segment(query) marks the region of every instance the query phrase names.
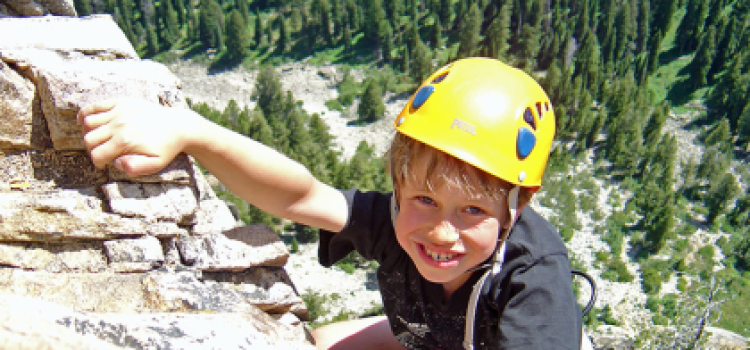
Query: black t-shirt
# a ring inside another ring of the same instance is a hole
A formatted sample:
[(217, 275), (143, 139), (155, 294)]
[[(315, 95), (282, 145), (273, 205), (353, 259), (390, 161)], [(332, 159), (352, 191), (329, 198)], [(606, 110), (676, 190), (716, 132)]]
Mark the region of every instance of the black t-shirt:
[[(478, 349), (578, 349), (580, 345), (581, 315), (571, 287), (571, 273), (566, 249), (556, 230), (527, 205), (507, 238), (504, 264), (501, 272), (486, 282), (476, 310), (474, 346)], [(349, 205), (350, 215), (345, 227), (339, 234), (320, 230), (319, 262), (329, 267), (355, 249), (366, 259), (379, 261), (377, 276), (385, 311), (394, 335), (405, 347), (413, 349), (462, 349), (467, 307), (472, 288), (483, 272), (477, 270), (466, 283), (453, 293), (447, 303), (442, 301), (443, 291), (441, 285), (425, 280), (420, 274), (408, 255), (397, 242), (389, 210), (391, 193), (343, 191)]]

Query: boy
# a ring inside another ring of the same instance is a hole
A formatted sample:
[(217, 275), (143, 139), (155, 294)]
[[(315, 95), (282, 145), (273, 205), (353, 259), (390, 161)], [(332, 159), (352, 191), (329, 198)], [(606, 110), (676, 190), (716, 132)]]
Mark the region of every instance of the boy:
[(85, 107), (78, 115), (84, 129), (84, 140), (97, 167), (114, 161), (115, 166), (134, 176), (158, 171), (180, 152), (188, 153), (237, 195), (269, 213), (322, 229), (319, 262), (329, 266), (355, 249), (366, 258), (379, 261), (378, 280), (387, 317), (368, 318), (321, 327), (313, 333), (318, 348), (472, 348), (578, 349), (581, 341), (581, 318), (570, 284), (570, 268), (565, 247), (553, 227), (526, 205), (540, 185), (556, 127), (550, 101), (539, 85), (526, 74), (493, 59), (473, 58), (454, 62), (431, 75), (404, 108), (395, 123), (397, 131), (388, 154), (394, 194), (336, 190), (316, 180), (301, 165), (260, 144), (206, 121), (191, 111), (158, 107), (140, 102), (123, 103), (105, 102)]

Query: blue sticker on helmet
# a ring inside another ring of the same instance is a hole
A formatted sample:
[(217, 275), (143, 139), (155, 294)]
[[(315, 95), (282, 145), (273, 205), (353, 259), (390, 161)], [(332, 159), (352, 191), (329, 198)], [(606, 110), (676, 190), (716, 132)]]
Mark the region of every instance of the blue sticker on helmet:
[(517, 148), (519, 156), (523, 159), (529, 155), (534, 148), (536, 142), (536, 138), (533, 132), (527, 128), (521, 127), (519, 130), (517, 141)]
[(413, 109), (417, 109), (421, 107), (430, 95), (434, 92), (435, 88), (434, 86), (428, 86), (430, 85), (420, 88), (419, 90), (415, 95), (412, 101), (412, 107)]

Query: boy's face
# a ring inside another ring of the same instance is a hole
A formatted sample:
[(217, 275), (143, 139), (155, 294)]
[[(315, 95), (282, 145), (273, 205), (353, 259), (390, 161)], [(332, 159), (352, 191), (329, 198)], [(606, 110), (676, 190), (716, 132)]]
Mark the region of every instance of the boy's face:
[[(490, 257), (496, 247), (499, 233), (502, 227), (507, 227), (508, 221), (507, 202), (495, 200), (487, 196), (472, 196), (456, 186), (437, 185), (432, 192), (424, 184), (423, 178), (426, 171), (426, 161), (419, 161), (413, 168), (419, 180), (415, 181), (406, 181), (398, 188), (398, 197), (400, 210), (395, 222), (395, 229), (398, 242), (409, 255), (424, 278), (432, 282), (442, 284), (448, 296), (467, 281), (471, 274), (468, 270), (477, 266)], [(472, 178), (476, 178), (475, 174), (465, 174)]]

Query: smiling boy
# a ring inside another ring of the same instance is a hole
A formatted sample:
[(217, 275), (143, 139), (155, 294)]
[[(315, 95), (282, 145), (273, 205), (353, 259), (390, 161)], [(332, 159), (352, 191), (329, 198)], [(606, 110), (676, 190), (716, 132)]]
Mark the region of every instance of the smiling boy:
[(313, 332), (318, 348), (382, 349), (387, 348), (443, 349), (470, 348), (578, 349), (580, 345), (581, 318), (570, 284), (570, 268), (565, 247), (554, 228), (526, 205), (540, 184), (556, 128), (549, 99), (533, 78), (494, 59), (472, 58), (454, 62), (430, 76), (403, 109), (395, 123), (397, 131), (387, 157), (395, 193), (338, 191), (312, 177), (304, 167), (263, 145), (204, 120), (191, 111), (158, 107), (140, 102), (104, 102), (85, 107), (78, 115), (84, 129), (84, 140), (95, 164), (100, 167), (110, 162), (133, 176), (156, 172), (182, 151), (191, 155), (235, 194), (269, 213), (320, 228), (319, 262), (328, 267), (355, 249), (366, 258), (379, 261), (378, 280), (386, 315), (324, 326)]

